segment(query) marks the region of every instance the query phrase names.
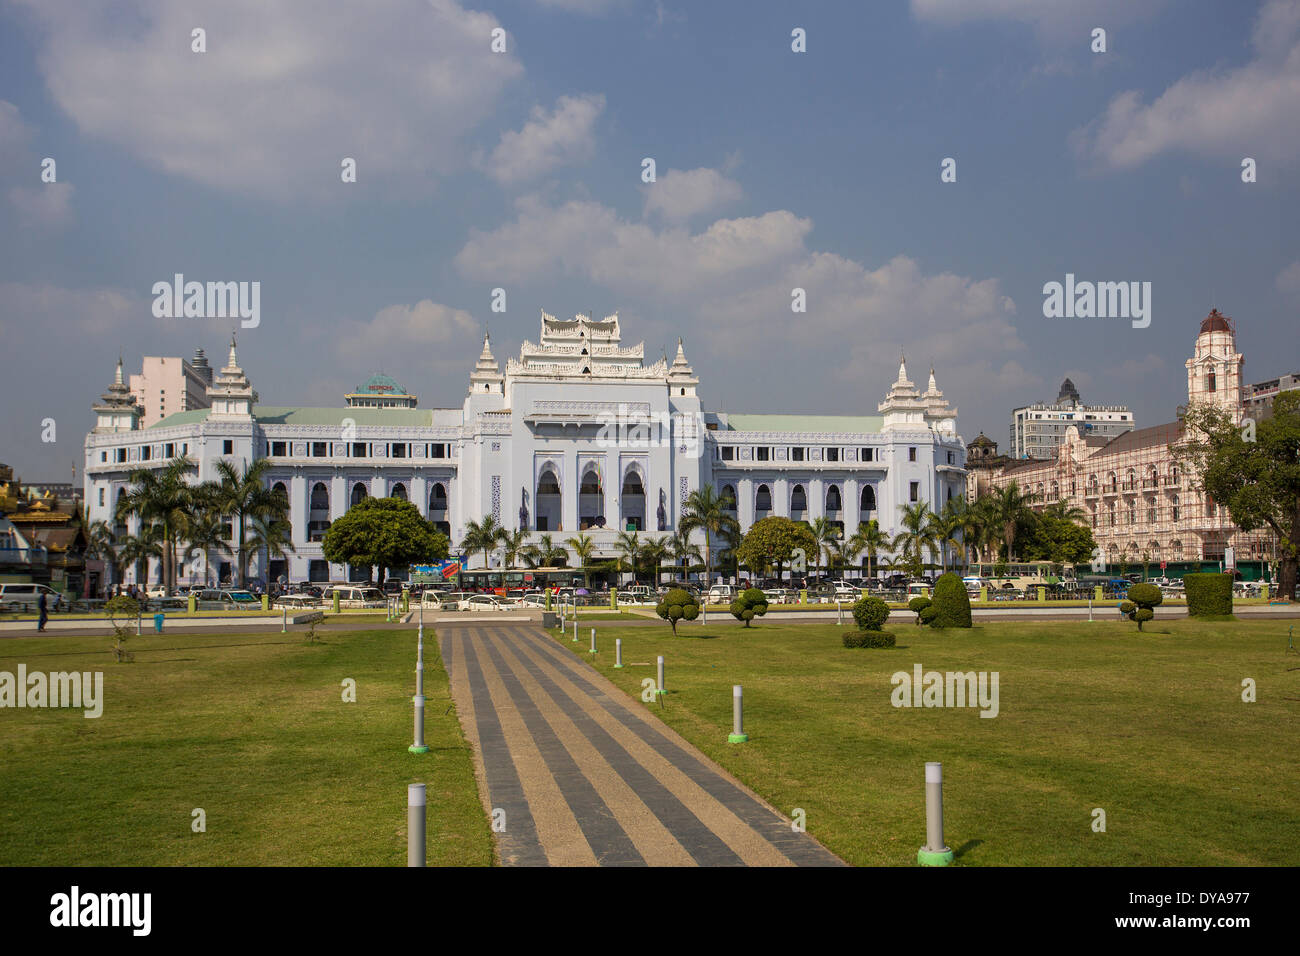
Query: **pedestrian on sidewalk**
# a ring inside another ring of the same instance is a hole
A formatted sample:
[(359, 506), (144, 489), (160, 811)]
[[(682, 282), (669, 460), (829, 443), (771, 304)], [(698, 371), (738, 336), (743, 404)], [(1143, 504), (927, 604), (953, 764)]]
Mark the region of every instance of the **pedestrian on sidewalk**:
[(48, 607), (46, 594), (41, 592), (38, 599), (38, 631), (44, 631), (48, 618)]

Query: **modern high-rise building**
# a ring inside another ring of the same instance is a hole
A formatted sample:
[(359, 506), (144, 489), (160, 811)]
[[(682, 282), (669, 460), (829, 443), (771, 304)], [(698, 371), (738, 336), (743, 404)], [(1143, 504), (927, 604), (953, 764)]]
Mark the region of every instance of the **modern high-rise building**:
[(192, 362), (176, 357), (147, 356), (143, 358), (142, 373), (129, 376), (129, 387), (142, 411), (141, 427), (148, 427), (175, 413), (209, 407), (207, 390), (214, 380), (212, 370), (201, 348), (196, 350)]
[(1054, 459), (1068, 428), (1074, 426), (1086, 437), (1110, 439), (1135, 428), (1134, 416), (1126, 405), (1084, 405), (1071, 379), (1065, 378), (1055, 403), (1039, 403), (1015, 409), (1012, 414), (1009, 455), (1015, 459)]

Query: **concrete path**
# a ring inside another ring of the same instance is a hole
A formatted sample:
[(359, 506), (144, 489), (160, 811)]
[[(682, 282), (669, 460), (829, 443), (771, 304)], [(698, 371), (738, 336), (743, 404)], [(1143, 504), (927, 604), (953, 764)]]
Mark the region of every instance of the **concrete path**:
[(611, 866), (746, 866), (841, 865), (841, 861), (806, 834), (793, 832), (790, 822), (649, 713), (646, 708), (564, 650), (536, 626), (467, 621), (439, 627), (440, 646), (462, 726), (473, 748), (485, 810), (505, 812), (505, 831), (497, 834), (499, 858), (504, 865)]

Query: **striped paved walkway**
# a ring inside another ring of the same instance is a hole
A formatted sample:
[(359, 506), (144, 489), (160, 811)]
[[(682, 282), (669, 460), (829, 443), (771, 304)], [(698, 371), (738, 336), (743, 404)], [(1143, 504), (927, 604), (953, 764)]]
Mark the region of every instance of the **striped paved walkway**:
[(580, 662), (535, 626), (500, 624), (442, 625), (439, 629), (440, 646), (462, 725), (473, 748), (485, 809), (505, 812), (505, 831), (496, 834), (500, 860), (504, 865), (715, 866), (837, 865), (841, 862), (808, 835), (794, 832), (787, 820), (603, 677)]

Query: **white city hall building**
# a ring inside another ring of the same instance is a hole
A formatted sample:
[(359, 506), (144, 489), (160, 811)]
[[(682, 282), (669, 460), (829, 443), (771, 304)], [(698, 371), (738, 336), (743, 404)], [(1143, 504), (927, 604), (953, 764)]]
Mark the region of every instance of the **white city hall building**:
[[(97, 426), (86, 438), (85, 497), (92, 519), (113, 523), (113, 506), (138, 468), (160, 467), (179, 454), (195, 461), (198, 481), (213, 479), (217, 462), (271, 458), (268, 485), (281, 485), (288, 496), (295, 551), (286, 559), (249, 567), (252, 578), (325, 581), (365, 578), (365, 571), (325, 562), (320, 542), (328, 525), (364, 496), (403, 497), (449, 536), (456, 554), (468, 523), (491, 515), (507, 528), (551, 535), (556, 546), (581, 532), (593, 538), (597, 557), (614, 557), (617, 531), (630, 528), (655, 534), (674, 531), (688, 493), (706, 484), (734, 498), (742, 530), (769, 514), (810, 521), (822, 516), (852, 532), (862, 520), (875, 518), (888, 533), (897, 533), (901, 504), (927, 502), (935, 509), (965, 492), (964, 443), (956, 433), (956, 414), (936, 386), (933, 369), (925, 392), (909, 381), (904, 363), (876, 415), (728, 414), (703, 410), (695, 374), (679, 341), (675, 359), (645, 363), (643, 344), (623, 345), (618, 317), (559, 319), (542, 312), (539, 342), (526, 341), (502, 371), (486, 337), (463, 404), (455, 408), (417, 408), (417, 402), (367, 402), (367, 393), (407, 395), (392, 379), (356, 390), (338, 409), (261, 406), (231, 344), (228, 360), (209, 389), (210, 408), (181, 412), (141, 430), (139, 408), (120, 376), (96, 406)], [(224, 576), (215, 562), (211, 574), (201, 558), (188, 558), (178, 571), (180, 583)], [(470, 568), (483, 559), (470, 554)]]

